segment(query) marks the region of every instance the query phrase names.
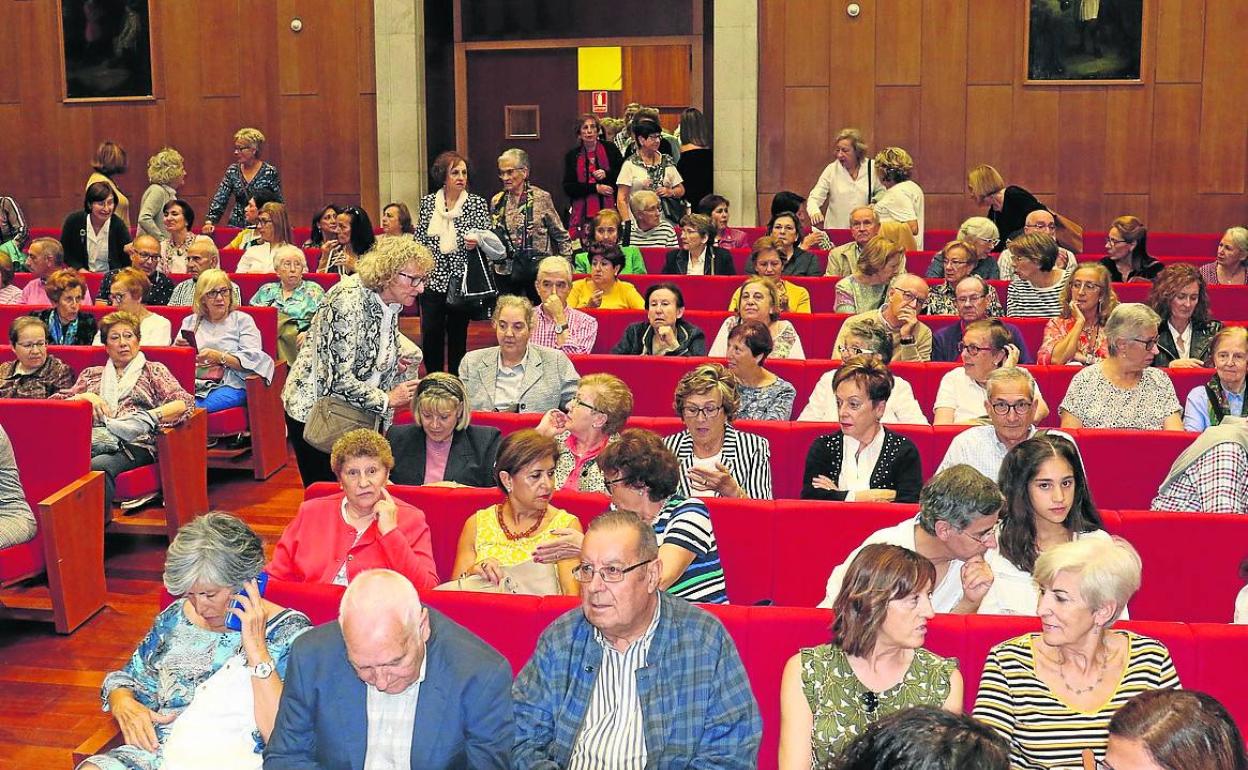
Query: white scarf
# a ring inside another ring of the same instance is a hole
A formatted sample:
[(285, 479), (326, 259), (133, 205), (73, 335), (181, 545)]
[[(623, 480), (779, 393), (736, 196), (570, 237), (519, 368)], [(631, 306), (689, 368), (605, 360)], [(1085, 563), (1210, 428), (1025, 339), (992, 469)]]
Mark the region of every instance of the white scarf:
[(119, 378), (114, 364), (110, 361), (104, 365), (102, 378), (100, 386), (100, 395), (116, 416), (119, 401), (129, 396), (144, 368), (147, 359), (140, 350), (125, 368)]
[(436, 236), (439, 240), (439, 246), (442, 254), (451, 254), (458, 250), (457, 232), (453, 220), (462, 214), (464, 204), (468, 196), (466, 192), (461, 194), (454, 208), (448, 209), (445, 196), (445, 188), (435, 193), (435, 205), (427, 230), (428, 236)]

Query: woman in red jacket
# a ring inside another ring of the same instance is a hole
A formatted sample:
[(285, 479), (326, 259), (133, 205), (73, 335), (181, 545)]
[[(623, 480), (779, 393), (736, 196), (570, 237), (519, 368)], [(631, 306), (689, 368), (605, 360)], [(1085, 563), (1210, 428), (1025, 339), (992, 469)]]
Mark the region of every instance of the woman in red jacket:
[(342, 488), (341, 493), (305, 501), (283, 534), (266, 569), (271, 577), (291, 581), (345, 585), (363, 570), (385, 567), (405, 575), (419, 591), (432, 590), (439, 582), (432, 553), (430, 531), (422, 510), (394, 499), (385, 488), (395, 461), (386, 439), (374, 431), (359, 429), (347, 433), (332, 446), (331, 466)]

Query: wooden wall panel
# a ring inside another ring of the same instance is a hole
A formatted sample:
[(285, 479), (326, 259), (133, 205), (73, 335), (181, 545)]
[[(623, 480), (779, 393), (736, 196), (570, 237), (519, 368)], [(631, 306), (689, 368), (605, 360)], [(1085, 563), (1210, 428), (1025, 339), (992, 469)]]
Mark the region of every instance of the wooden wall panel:
[(1106, 93), (1105, 130), (1110, 140), (1106, 150), (1104, 188), (1122, 193), (1147, 193), (1149, 186), (1150, 149), (1152, 142), (1152, 125), (1151, 121), (1153, 92), (1150, 88), (1109, 88)]
[(813, 185), (823, 166), (814, 169), (815, 178), (811, 177), (811, 158), (827, 158), (829, 150), (828, 131), (823, 120), (830, 89), (823, 88), (786, 88), (786, 116), (784, 142), (786, 160), (780, 189), (787, 189), (805, 195)]
[(655, 45), (651, 46), (630, 46), (625, 48), (623, 54), (623, 81), (629, 85), (630, 95), (627, 101), (639, 103), (660, 108), (678, 108), (682, 110), (689, 105), (691, 92), (690, 47), (686, 45)]
[(1156, 83), (1198, 83), (1201, 79), (1203, 68), (1203, 57), (1196, 53), (1204, 50), (1205, 0), (1156, 0), (1158, 7), (1158, 25), (1155, 40), (1159, 41), (1156, 50)]
[(916, 167), (922, 168), (922, 152), (918, 149), (920, 141), (921, 92), (919, 86), (890, 86), (880, 85), (875, 90), (875, 125), (874, 138), (866, 137), (873, 153), (886, 146), (898, 146), (908, 149), (916, 159)]
[(1105, 159), (1108, 143), (1105, 134), (1106, 87), (1092, 87), (1060, 92), (1058, 122), (1062, 126), (1079, 126), (1084, 130), (1067, 132), (1059, 158), (1056, 205), (1060, 212), (1079, 211), (1084, 219), (1076, 221), (1088, 221), (1092, 230), (1103, 218), (1102, 208), (1103, 200)]
[(1002, 55), (1003, 51), (1021, 50), (1022, 28), (1021, 14), (1025, 7), (1022, 3), (1004, 2), (975, 3), (974, 13), (969, 14), (967, 57), (967, 83), (975, 85), (989, 85), (1012, 84), (1018, 75), (1022, 63), (1009, 56)]
[[(843, 127), (854, 127), (863, 132), (864, 137), (874, 136), (874, 105), (876, 77), (876, 42), (874, 32), (879, 13), (872, 5), (865, 5), (859, 17), (853, 20), (842, 15), (834, 20), (829, 18), (828, 44), (825, 52), (836, 79), (830, 83), (831, 89), (828, 107), (828, 131), (833, 135)], [(811, 187), (816, 181), (821, 168), (814, 170), (810, 181)], [(766, 68), (760, 54), (760, 77)]]
[(787, 86), (826, 86), (829, 81), (830, 64), (828, 56), (824, 55), (828, 39), (828, 4), (822, 0), (788, 0), (785, 4), (784, 28), (785, 32), (784, 60), (785, 82)]
[[(878, 17), (875, 29), (876, 47), (879, 54), (876, 61), (877, 85), (903, 85), (916, 86), (921, 83), (923, 36), (923, 0), (877, 0)], [(842, 13), (834, 15), (839, 19), (848, 18)]]
[[(67, 213), (80, 207), (91, 156), (100, 140), (119, 141), (128, 152), (129, 170), (117, 180), (135, 209), (147, 183), (146, 166), (149, 156), (163, 146), (175, 146), (185, 157), (189, 178), (180, 192), (202, 217), (226, 167), (232, 162), (232, 134), (242, 126), (255, 126), (267, 135), (264, 157), (280, 169), (294, 221), (302, 225), (323, 201), (360, 202), (375, 212), (378, 185), (372, 3), (365, 0), (326, 3), (321, 0), (180, 0), (176, 3), (153, 2), (155, 100), (148, 101), (64, 104), (61, 100), (56, 0), (34, 0), (0, 4), (0, 26), (12, 32), (9, 49), (16, 51), (0, 89), (0, 150), (7, 161), (0, 166), (0, 192), (16, 196), (33, 226), (57, 227)], [(297, 36), (288, 29), (293, 14), (303, 19), (305, 29)], [(5, 104), (14, 83), (19, 102)]]
[[(979, 163), (998, 159), (1010, 170), (997, 166), (1008, 179), (1016, 180), (1037, 195), (1055, 194), (1058, 188), (1058, 157), (1064, 150), (1063, 135), (1068, 128), (1059, 122), (1059, 90), (1054, 87), (1015, 88), (1014, 89), (1012, 120), (1008, 136), (1012, 146), (1011, 151), (994, 155), (974, 155), (968, 150), (967, 169)], [(995, 117), (968, 110), (968, 120), (982, 120), (991, 123)]]
[(1199, 202), (1193, 192), (1198, 180), (1198, 173), (1192, 153), (1175, 149), (1190, 147), (1193, 137), (1199, 136), (1201, 93), (1200, 84), (1167, 84), (1157, 86), (1154, 93), (1152, 167), (1150, 190), (1152, 212), (1156, 215), (1151, 227), (1161, 230), (1220, 229), (1213, 224), (1197, 226), (1201, 212)]
[(949, 131), (949, 126), (965, 126), (967, 116), (967, 4), (961, 0), (926, 0), (923, 4), (923, 35), (925, 40), (940, 42), (922, 47), (923, 80), (920, 99), (920, 140), (916, 150), (923, 155), (922, 165), (916, 164), (916, 177), (927, 194), (960, 192), (964, 187), (965, 169), (962, 159), (965, 155), (966, 132)]
[(1248, 60), (1244, 51), (1244, 32), (1248, 27), (1248, 2), (1213, 2), (1207, 5), (1204, 58), (1201, 101), (1201, 126), (1198, 158), (1201, 170), (1199, 188), (1201, 192), (1244, 192), (1245, 176), (1248, 170), (1248, 112), (1244, 108), (1248, 95), (1248, 81), (1245, 76)]
[[(785, 68), (764, 52), (783, 50), (785, 38), (785, 0), (759, 0), (759, 29), (760, 61), (758, 73), (758, 110), (759, 118), (757, 148), (756, 179), (759, 190), (766, 190), (773, 193), (782, 189), (785, 157), (785, 128), (787, 121), (785, 91)], [(809, 173), (815, 174), (810, 183), (813, 187), (822, 166)], [(767, 221), (761, 215), (759, 221)]]
[[(1019, 159), (1013, 152), (1016, 148), (1014, 128), (1020, 118), (1013, 109), (1014, 89), (1007, 85), (971, 85), (966, 88), (966, 116), (975, 115), (978, 119), (965, 121), (965, 158), (1010, 158), (1010, 169), (994, 164), (1004, 174), (1013, 173), (1012, 168)], [(961, 168), (960, 190), (966, 190), (966, 168)], [(962, 156), (954, 158), (961, 165)]]

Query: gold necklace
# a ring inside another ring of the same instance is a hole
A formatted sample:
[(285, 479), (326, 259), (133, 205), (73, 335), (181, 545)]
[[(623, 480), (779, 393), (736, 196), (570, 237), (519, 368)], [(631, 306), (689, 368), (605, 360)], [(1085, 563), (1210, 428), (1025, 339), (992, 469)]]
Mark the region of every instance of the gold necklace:
[(1095, 681), (1090, 685), (1085, 688), (1077, 688), (1070, 684), (1063, 669), (1065, 662), (1063, 654), (1063, 660), (1059, 660), (1058, 665), (1059, 677), (1066, 688), (1069, 692), (1075, 695), (1082, 695), (1090, 692), (1097, 688), (1103, 681), (1107, 670), (1110, 655), (1107, 644), (1102, 640), (1102, 651), (1100, 670)]

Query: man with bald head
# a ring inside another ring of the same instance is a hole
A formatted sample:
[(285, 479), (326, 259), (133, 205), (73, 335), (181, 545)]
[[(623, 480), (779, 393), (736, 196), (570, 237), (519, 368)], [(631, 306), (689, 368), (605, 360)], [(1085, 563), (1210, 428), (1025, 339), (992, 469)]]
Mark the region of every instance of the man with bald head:
[[(29, 247), (27, 257), (27, 269), (33, 277), (22, 290), (20, 304), (31, 305), (49, 306), (53, 304), (46, 292), (45, 281), (55, 272), (66, 267), (63, 247), (60, 242), (52, 238), (44, 237), (34, 240)], [(81, 304), (91, 305), (90, 292), (84, 288), (84, 296)]]
[(882, 323), (890, 331), (894, 344), (894, 353), (892, 361), (930, 361), (932, 357), (933, 336), (930, 328), (918, 320), (918, 316), (924, 312), (929, 294), (929, 286), (924, 278), (910, 273), (904, 273), (895, 278), (888, 292), (884, 307), (853, 315), (842, 325), (831, 351), (839, 350), (847, 334), (846, 330), (852, 320), (867, 319)]
[[(186, 260), (189, 277), (176, 285), (168, 302), (168, 306), (189, 306), (193, 304), (195, 281), (204, 270), (220, 267), (219, 251), (211, 239), (194, 239), (187, 248)], [(234, 308), (242, 305), (239, 287), (231, 281)]]
[(292, 649), (275, 727), (264, 753), (265, 770), (328, 770), (409, 768), (419, 770), (510, 768), (514, 736), (510, 665), (498, 652), (467, 630), (435, 610), (423, 607), (417, 592), (408, 579), (393, 570), (365, 570), (352, 581), (342, 597), (338, 621), (321, 625), (304, 634)]
[[(132, 266), (144, 272), (152, 284), (142, 297), (143, 305), (168, 305), (174, 289), (173, 281), (158, 269), (161, 250), (159, 241), (150, 235), (142, 234), (135, 239), (128, 250)], [(105, 274), (100, 289), (101, 300), (107, 300), (111, 292), (112, 282), (121, 269), (115, 269)]]
[(871, 205), (861, 205), (851, 211), (848, 225), (852, 239), (850, 242), (830, 250), (825, 275), (842, 277), (851, 275), (867, 243), (880, 232), (880, 219)]
[[(1052, 213), (1044, 209), (1038, 209), (1029, 213), (1025, 220), (1025, 224), (1021, 232), (1007, 235), (1003, 233), (1003, 237), (1012, 237), (1019, 234), (1040, 233), (1056, 238), (1057, 234), (1056, 221)], [(1013, 256), (1008, 248), (1001, 252), (998, 258), (998, 268), (1001, 280), (1010, 280), (1015, 276)], [(1075, 255), (1069, 250), (1059, 246), (1057, 262), (1054, 269), (1066, 271), (1074, 268), (1076, 264)]]

